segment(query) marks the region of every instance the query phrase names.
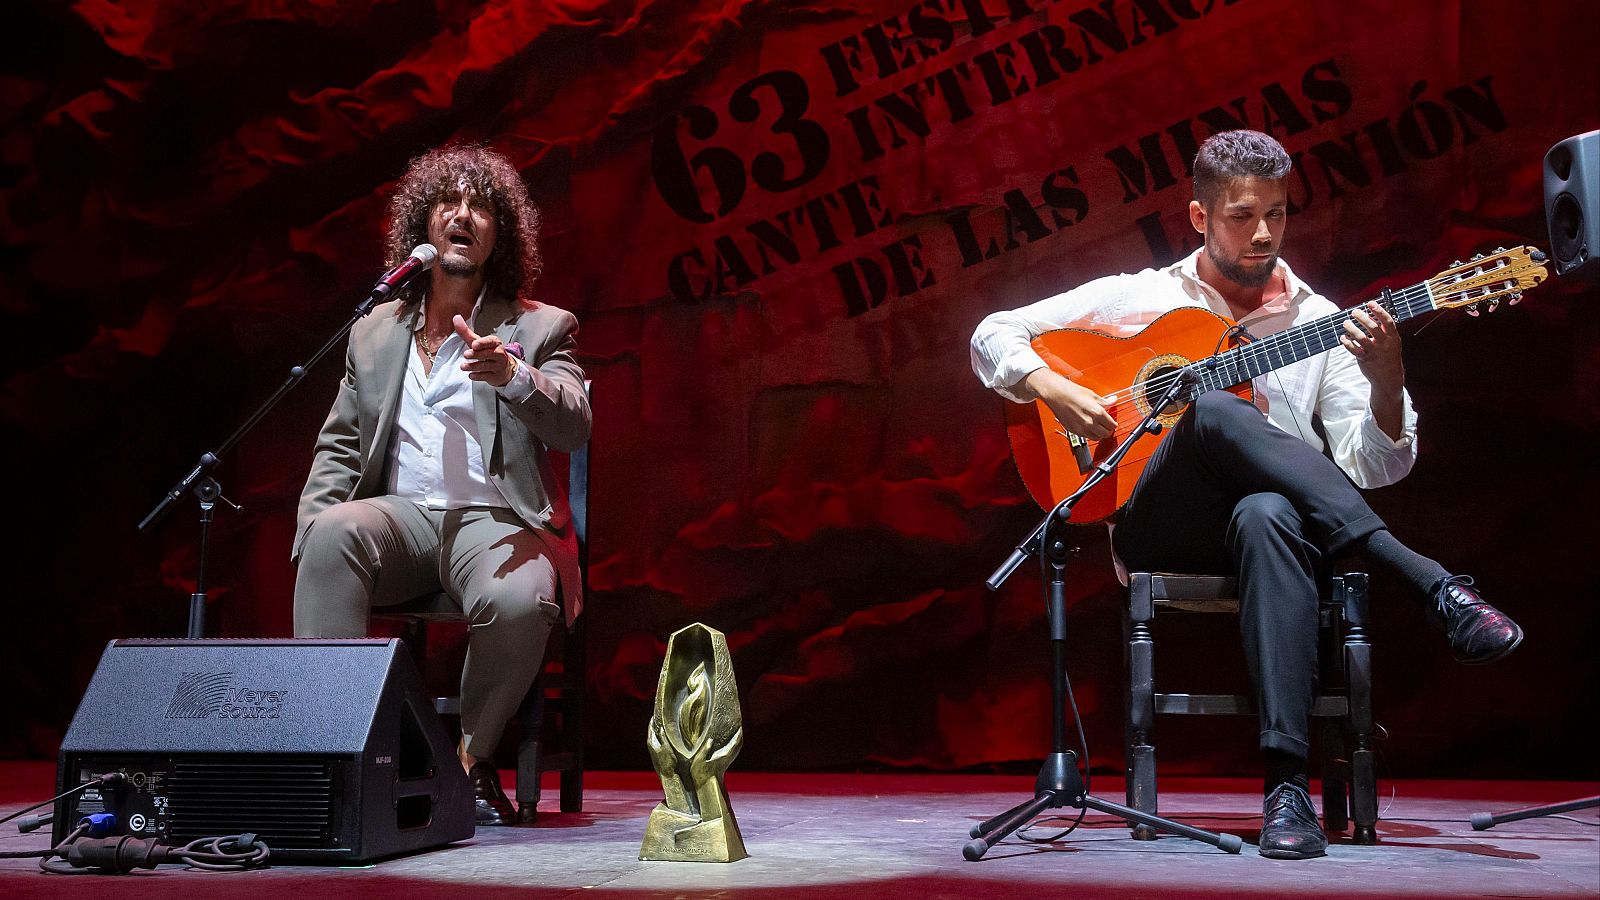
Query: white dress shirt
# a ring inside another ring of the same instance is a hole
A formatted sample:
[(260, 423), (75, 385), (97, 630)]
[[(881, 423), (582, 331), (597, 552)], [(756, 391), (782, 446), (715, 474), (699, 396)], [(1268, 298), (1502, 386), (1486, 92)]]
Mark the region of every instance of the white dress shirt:
[[(1029, 342), (1041, 333), (1062, 328), (1089, 329), (1117, 337), (1132, 336), (1161, 315), (1179, 307), (1199, 307), (1232, 319), (1226, 300), (1197, 275), (1198, 251), (1164, 268), (1102, 278), (1013, 311), (996, 312), (983, 320), (971, 339), (972, 367), (984, 384), (1012, 401), (1023, 402), (1011, 389), (1033, 371), (1046, 365)], [(1370, 385), (1353, 356), (1340, 345), (1331, 350), (1252, 379), (1256, 403), (1274, 425), (1321, 450), (1325, 446), (1312, 427), (1312, 415), (1320, 417), (1331, 446), (1331, 456), (1359, 487), (1370, 488), (1394, 483), (1407, 474), (1415, 463), (1417, 418), (1408, 395), (1403, 391), (1403, 432), (1399, 440), (1391, 439), (1374, 420), (1370, 407)], [(1312, 290), (1280, 259), (1276, 268), (1286, 287), (1283, 294), (1237, 320), (1257, 339), (1338, 311), (1338, 307)]]
[[(511, 507), (507, 500), (488, 477), (472, 397), (472, 381), (461, 368), (467, 346), (453, 331), (441, 344), (429, 372), (414, 341), (410, 346), (401, 399), (389, 452), (388, 493), (412, 501), (425, 508), (439, 510), (472, 507)], [(528, 365), (519, 364), (511, 381), (496, 391), (511, 401), (524, 400), (534, 387)], [(420, 332), (426, 321), (426, 300), (416, 319), (415, 330)], [(484, 296), (481, 292), (467, 322), (475, 321)]]

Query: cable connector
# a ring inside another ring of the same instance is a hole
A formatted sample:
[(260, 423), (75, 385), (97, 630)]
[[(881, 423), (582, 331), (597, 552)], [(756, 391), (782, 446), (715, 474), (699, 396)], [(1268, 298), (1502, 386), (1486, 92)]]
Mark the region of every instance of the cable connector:
[(90, 838), (101, 838), (111, 833), (117, 825), (117, 816), (113, 813), (98, 813), (83, 817), (79, 820), (79, 824), (87, 827), (86, 836)]
[(118, 771), (95, 776), (49, 799), (15, 812), (0, 819), (0, 824), (10, 821), (34, 810), (96, 787), (107, 788), (119, 788), (129, 780), (125, 773)]
[(118, 874), (129, 872), (137, 868), (153, 868), (168, 860), (171, 849), (154, 839), (137, 838), (130, 835), (115, 839), (98, 839), (80, 840), (71, 844), (66, 854), (66, 860), (72, 866), (78, 868), (95, 868)]

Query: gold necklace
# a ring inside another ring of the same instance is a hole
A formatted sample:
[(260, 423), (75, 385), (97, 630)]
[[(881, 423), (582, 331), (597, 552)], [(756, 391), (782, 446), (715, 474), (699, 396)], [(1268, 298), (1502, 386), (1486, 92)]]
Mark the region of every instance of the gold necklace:
[(442, 346), (443, 340), (440, 341), (438, 347), (430, 348), (425, 335), (420, 329), (416, 334), (416, 341), (418, 345), (431, 365), (436, 359), (437, 354)]

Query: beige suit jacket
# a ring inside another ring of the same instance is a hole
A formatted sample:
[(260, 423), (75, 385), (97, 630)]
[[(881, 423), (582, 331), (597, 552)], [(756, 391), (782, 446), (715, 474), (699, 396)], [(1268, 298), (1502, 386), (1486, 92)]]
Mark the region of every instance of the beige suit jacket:
[[(577, 320), (570, 312), (541, 303), (528, 310), (516, 302), (485, 296), (473, 325), (475, 334), (496, 334), (506, 342), (519, 341), (534, 372), (534, 391), (522, 402), (507, 401), (485, 382), (472, 382), (475, 414), (488, 475), (526, 525), (547, 544), (559, 576), (567, 622), (571, 624), (583, 607), (577, 548), (566, 498), (549, 464), (547, 448), (567, 452), (580, 448), (589, 439), (592, 417), (584, 387), (584, 373), (575, 360)], [(348, 344), (346, 373), (317, 442), (312, 468), (300, 499), (292, 558), (297, 562), (315, 515), (338, 502), (383, 495), (389, 483), (385, 469), (420, 306), (405, 308), (395, 301), (380, 305), (353, 326)]]

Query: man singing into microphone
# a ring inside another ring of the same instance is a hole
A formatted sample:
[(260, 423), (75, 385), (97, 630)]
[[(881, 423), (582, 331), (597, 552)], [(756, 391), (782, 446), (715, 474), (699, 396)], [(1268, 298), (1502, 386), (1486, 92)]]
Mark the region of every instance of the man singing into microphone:
[(478, 147), (433, 150), (412, 162), (389, 206), (387, 261), (399, 265), (415, 245), (430, 243), (439, 250), (437, 264), (353, 326), (348, 346), (347, 370), (320, 436), (298, 511), (294, 629), (298, 637), (364, 637), (371, 610), (442, 590), (460, 605), (471, 627), (461, 685), (461, 761), (475, 784), (479, 824), (510, 824), (514, 815), (490, 760), (505, 726), (540, 669), (546, 639), (563, 603), (569, 625), (581, 609), (576, 549), (565, 498), (548, 465), (546, 448), (570, 452), (590, 435), (591, 416), (575, 351), (575, 316), (529, 297), (541, 265), (537, 242), (540, 218), (518, 173), (506, 159)]

